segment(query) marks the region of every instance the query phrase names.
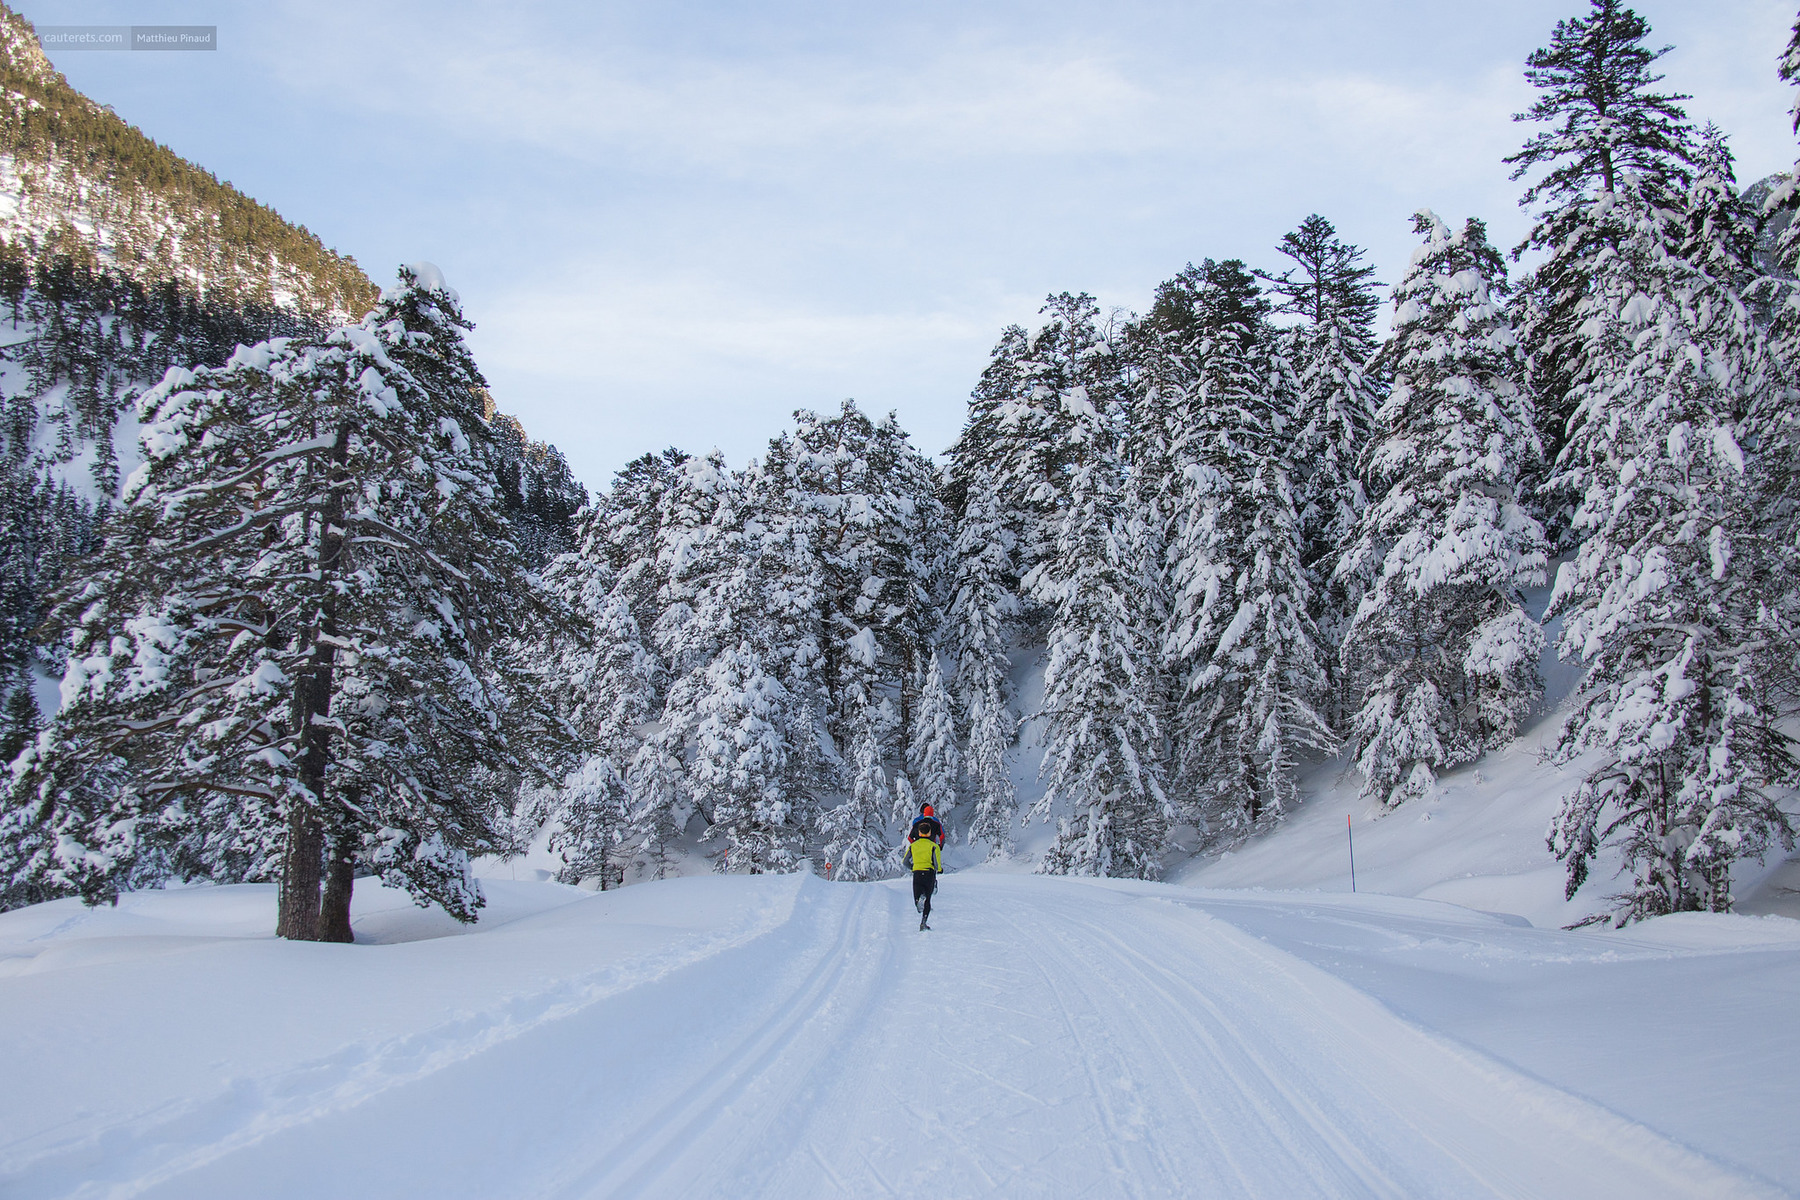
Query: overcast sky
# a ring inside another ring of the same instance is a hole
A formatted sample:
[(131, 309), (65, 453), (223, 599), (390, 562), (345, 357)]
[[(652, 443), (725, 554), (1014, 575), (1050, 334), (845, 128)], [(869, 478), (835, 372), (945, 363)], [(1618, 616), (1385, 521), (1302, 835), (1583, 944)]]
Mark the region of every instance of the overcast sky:
[[(1502, 159), (1528, 134), (1509, 117), (1531, 102), (1522, 60), (1586, 0), (1335, 0), (1091, 4), (930, 2), (475, 4), (262, 0), (251, 3), (25, 3), (35, 24), (216, 24), (218, 53), (59, 53), (54, 61), (74, 85), (183, 155), (313, 231), (385, 285), (399, 262), (436, 261), (477, 324), (472, 344), (503, 408), (562, 449), (590, 488), (638, 453), (672, 444), (745, 462), (801, 407), (895, 410), (922, 449), (937, 454), (957, 436), (968, 392), (1005, 324), (1032, 324), (1046, 292), (1088, 290), (1105, 305), (1142, 310), (1157, 282), (1204, 256), (1279, 266), (1271, 247), (1311, 211), (1324, 214), (1394, 282), (1411, 251), (1410, 213), (1426, 205), (1453, 222), (1480, 215), (1509, 247), (1526, 227)], [(1791, 165), (1796, 152), (1774, 63), (1796, 15), (1793, 3), (1756, 0), (1643, 0), (1670, 88), (1692, 94), (1688, 112), (1730, 132), (1744, 182)]]

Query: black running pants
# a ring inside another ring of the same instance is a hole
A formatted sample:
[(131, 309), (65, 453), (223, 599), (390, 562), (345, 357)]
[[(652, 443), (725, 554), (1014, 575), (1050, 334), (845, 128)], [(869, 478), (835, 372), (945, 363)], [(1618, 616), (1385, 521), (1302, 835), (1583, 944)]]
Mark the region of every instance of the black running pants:
[(916, 907), (923, 900), (922, 914), (926, 918), (930, 917), (931, 897), (935, 890), (936, 872), (929, 869), (912, 871), (913, 892)]

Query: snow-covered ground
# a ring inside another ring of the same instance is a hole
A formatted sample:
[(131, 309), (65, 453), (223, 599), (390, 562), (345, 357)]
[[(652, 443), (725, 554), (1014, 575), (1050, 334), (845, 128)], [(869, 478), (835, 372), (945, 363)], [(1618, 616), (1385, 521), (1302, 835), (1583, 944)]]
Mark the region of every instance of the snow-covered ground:
[[(1558, 928), (1613, 909), (1608, 899), (1628, 882), (1616, 850), (1604, 848), (1576, 896), (1564, 899), (1566, 870), (1549, 851), (1545, 835), (1566, 794), (1578, 784), (1588, 764), (1583, 760), (1560, 766), (1552, 760), (1565, 712), (1558, 705), (1538, 715), (1509, 746), (1441, 776), (1432, 794), (1389, 810), (1360, 797), (1360, 776), (1345, 759), (1314, 766), (1303, 780), (1303, 803), (1273, 832), (1224, 855), (1187, 858), (1173, 864), (1165, 878), (1195, 887), (1280, 889), (1331, 893), (1351, 891), (1351, 841), (1359, 891), (1447, 901), (1470, 908), (1522, 917), (1539, 927)], [(1745, 859), (1734, 869), (1734, 893), (1740, 914), (1800, 917), (1800, 859), (1775, 848), (1764, 863)], [(1580, 674), (1547, 650), (1541, 666), (1552, 703), (1560, 702), (1576, 685)], [(1789, 796), (1789, 812), (1800, 808)], [(1552, 641), (1560, 622), (1551, 622)]]
[[(689, 876), (598, 894), (545, 881), (556, 862), (540, 845), (518, 862), (481, 864), (489, 906), (473, 930), (365, 879), (357, 886), (354, 947), (275, 941), (268, 886), (200, 887), (127, 895), (117, 907), (89, 910), (71, 899), (0, 916), (0, 1197), (495, 1197), (917, 1195), (1696, 1197), (1800, 1194), (1800, 1033), (1800, 921), (1768, 915), (1666, 917), (1621, 931), (1558, 928), (1605, 907), (1616, 859), (1568, 902), (1542, 832), (1577, 770), (1548, 762), (1558, 717), (1549, 713), (1510, 748), (1443, 777), (1434, 795), (1380, 815), (1339, 762), (1313, 769), (1302, 806), (1275, 832), (1224, 857), (1180, 860), (1157, 886), (1030, 876), (1051, 829), (1021, 825), (1014, 861), (980, 868), (981, 848), (954, 845), (932, 932), (920, 934), (903, 884), (712, 876), (700, 847), (680, 865)], [(1744, 911), (1799, 915), (1800, 861), (1772, 861), (1737, 880)], [(1034, 724), (1028, 722), (1015, 770), (1025, 804), (1036, 798)], [(1016, 678), (1027, 710), (1041, 680), (1024, 660)], [(1355, 830), (1358, 894), (1351, 895), (1346, 824)], [(1553, 698), (1574, 679), (1547, 657)]]
[(900, 883), (830, 884), (809, 876), (685, 878), (596, 894), (536, 881), (488, 880), (489, 915), (470, 933), (367, 883), (358, 886), (356, 946), (293, 944), (271, 939), (273, 895), (263, 886), (141, 892), (100, 911), (65, 900), (0, 916), (0, 1196), (319, 1197), (962, 1195), (1427, 1196), (1776, 1196), (1800, 1188), (1800, 1044), (1791, 1019), (1800, 998), (1800, 923), (1780, 918), (1670, 917), (1618, 933), (1563, 933), (1438, 902), (1377, 896), (1265, 894), (964, 871), (946, 878), (932, 932), (922, 934)]
[(1317, 766), (1305, 781), (1303, 804), (1274, 834), (1257, 839), (1222, 857), (1193, 859), (1172, 870), (1169, 880), (1197, 886), (1273, 888), (1331, 892), (1350, 892), (1352, 838), (1358, 891), (1443, 900), (1475, 909), (1523, 916), (1536, 926), (1560, 927), (1607, 909), (1606, 897), (1619, 888), (1617, 856), (1602, 855), (1585, 887), (1571, 900), (1564, 900), (1565, 869), (1548, 850), (1544, 836), (1565, 794), (1579, 778), (1579, 768), (1561, 768), (1549, 761), (1561, 717), (1549, 717), (1507, 748), (1441, 777), (1434, 793), (1390, 811), (1359, 797), (1360, 777), (1342, 761)]

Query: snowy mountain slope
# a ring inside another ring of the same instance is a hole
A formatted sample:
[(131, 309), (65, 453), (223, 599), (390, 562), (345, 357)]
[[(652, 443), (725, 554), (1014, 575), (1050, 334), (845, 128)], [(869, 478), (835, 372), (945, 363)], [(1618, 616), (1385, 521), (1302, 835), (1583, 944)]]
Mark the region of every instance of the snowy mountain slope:
[[(1567, 794), (1589, 768), (1583, 759), (1562, 766), (1551, 761), (1564, 718), (1566, 700), (1581, 678), (1579, 666), (1559, 662), (1554, 647), (1561, 619), (1548, 623), (1548, 643), (1538, 669), (1547, 682), (1544, 710), (1509, 745), (1459, 769), (1443, 773), (1430, 794), (1388, 811), (1359, 795), (1361, 779), (1343, 758), (1315, 765), (1302, 783), (1303, 803), (1275, 829), (1220, 857), (1198, 857), (1173, 866), (1166, 879), (1193, 886), (1347, 892), (1351, 886), (1349, 826), (1354, 836), (1357, 883), (1360, 891), (1447, 901), (1474, 909), (1522, 916), (1538, 927), (1562, 927), (1608, 909), (1607, 897), (1625, 883), (1616, 851), (1602, 851), (1587, 881), (1572, 899), (1564, 899), (1565, 870), (1546, 847), (1545, 833)], [(1762, 864), (1746, 859), (1735, 866), (1734, 887), (1739, 912), (1800, 917), (1800, 863), (1788, 863), (1779, 848)], [(1533, 611), (1540, 611), (1548, 594), (1540, 590), (1528, 596)], [(1789, 812), (1800, 811), (1790, 796)]]
[[(1800, 987), (1800, 938), (1784, 919), (1666, 918), (1624, 935), (1539, 931), (1441, 904), (1373, 897), (1300, 898), (965, 871), (947, 878), (932, 933), (922, 934), (898, 884), (828, 884), (808, 876), (690, 878), (586, 896), (554, 885), (489, 881), (499, 911), (469, 936), (355, 947), (283, 943), (266, 938), (273, 898), (256, 887), (139, 893), (91, 914), (66, 901), (0, 915), (0, 1053), (21, 1085), (0, 1092), (0, 1192), (8, 1196), (528, 1196), (721, 1195), (1697, 1196), (1776, 1195), (1800, 1186), (1800, 1156), (1783, 1130), (1800, 1097), (1788, 1016)], [(358, 935), (405, 936), (405, 919), (368, 894)], [(1720, 1007), (1730, 1018), (1670, 1037), (1681, 1015)]]
[(1195, 860), (1170, 872), (1170, 881), (1201, 887), (1292, 889), (1348, 893), (1351, 889), (1349, 829), (1353, 830), (1358, 890), (1365, 892), (1443, 900), (1478, 910), (1516, 914), (1541, 927), (1559, 927), (1603, 908), (1617, 863), (1605, 859), (1574, 900), (1564, 900), (1564, 870), (1545, 846), (1544, 832), (1579, 773), (1547, 761), (1556, 739), (1559, 718), (1552, 715), (1505, 749), (1441, 777), (1434, 793), (1387, 812), (1358, 796), (1359, 779), (1349, 765), (1338, 760), (1315, 767), (1304, 784), (1305, 802), (1278, 829), (1221, 857)]
[(0, 3), (0, 242), (29, 253), (67, 253), (152, 287), (173, 278), (194, 291), (299, 310), (336, 323), (358, 319), (373, 301), (376, 289), (352, 258), (331, 251), (309, 230), (293, 224), (144, 135), (113, 111), (74, 90), (48, 60), (24, 17)]

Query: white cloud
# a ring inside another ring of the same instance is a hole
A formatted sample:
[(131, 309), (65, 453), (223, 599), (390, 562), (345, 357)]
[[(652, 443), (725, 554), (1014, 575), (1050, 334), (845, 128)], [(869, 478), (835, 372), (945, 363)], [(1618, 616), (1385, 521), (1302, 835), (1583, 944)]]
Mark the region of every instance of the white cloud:
[[(504, 369), (528, 366), (535, 374), (576, 379), (590, 376), (599, 361), (614, 381), (649, 386), (666, 383), (672, 363), (688, 368), (702, 362), (713, 372), (782, 370), (808, 377), (895, 365), (941, 345), (993, 340), (1007, 313), (1038, 304), (1036, 298), (1014, 297), (1002, 303), (970, 303), (955, 309), (872, 311), (783, 302), (719, 278), (637, 280), (614, 278), (592, 282), (542, 286), (489, 298), (479, 336), (487, 351), (484, 363)], [(557, 347), (555, 356), (542, 353), (545, 345)]]
[[(1157, 280), (1206, 255), (1269, 265), (1275, 240), (1313, 210), (1329, 216), (1393, 282), (1411, 253), (1410, 213), (1428, 205), (1450, 220), (1481, 216), (1504, 246), (1525, 228), (1503, 159), (1526, 135), (1510, 116), (1530, 103), (1522, 58), (1585, 0), (1522, 0), (1510, 6), (1447, 6), (1438, 0), (1355, 6), (1312, 0), (1265, 4), (966, 6), (609, 5), (573, 10), (537, 3), (496, 11), (462, 3), (291, 3), (255, 14), (265, 30), (256, 96), (318, 113), (316, 138), (291, 148), (297, 190), (281, 211), (319, 227), (307, 204), (329, 205), (365, 263), (440, 260), (471, 304), (481, 362), (530, 427), (554, 435), (593, 483), (643, 448), (717, 440), (741, 456), (777, 429), (789, 409), (853, 396), (900, 411), (934, 451), (960, 423), (964, 398), (1002, 325), (1032, 319), (1044, 291), (1089, 288), (1108, 302), (1142, 307)], [(1773, 65), (1793, 12), (1775, 0), (1642, 0), (1636, 5), (1678, 50), (1665, 61), (1672, 89), (1694, 92), (1693, 113), (1725, 124), (1750, 175), (1791, 162), (1794, 150)], [(346, 161), (404, 162), (417, 176), (386, 184), (400, 215), (372, 213)]]

